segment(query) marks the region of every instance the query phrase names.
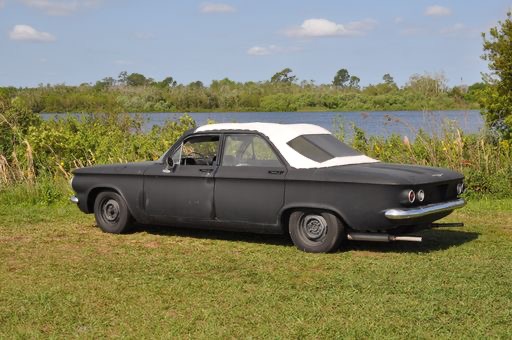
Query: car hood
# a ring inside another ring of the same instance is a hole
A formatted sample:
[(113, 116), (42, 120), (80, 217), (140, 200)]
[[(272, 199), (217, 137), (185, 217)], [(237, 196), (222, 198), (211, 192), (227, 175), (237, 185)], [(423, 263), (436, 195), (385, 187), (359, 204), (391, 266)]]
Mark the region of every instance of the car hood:
[(373, 163), (349, 165), (318, 169), (310, 176), (316, 180), (323, 180), (340, 182), (359, 183), (367, 183), (397, 185), (406, 185), (410, 184), (415, 185), (422, 184), (446, 182), (463, 179), (463, 175), (457, 172), (443, 168), (397, 164), (379, 162)]
[(158, 162), (150, 161), (147, 162), (139, 162), (125, 163), (105, 165), (100, 165), (88, 167), (80, 168), (74, 170), (71, 172), (75, 175), (88, 174), (96, 175), (97, 174), (135, 175), (142, 175), (148, 167)]

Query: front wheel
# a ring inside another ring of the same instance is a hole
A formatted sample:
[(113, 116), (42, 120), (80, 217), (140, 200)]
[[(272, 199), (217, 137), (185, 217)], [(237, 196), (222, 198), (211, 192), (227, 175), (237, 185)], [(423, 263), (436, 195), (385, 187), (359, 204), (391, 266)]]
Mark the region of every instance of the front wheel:
[(295, 211), (290, 215), (289, 222), (289, 232), (292, 240), (296, 247), (306, 252), (323, 253), (332, 252), (337, 250), (344, 235), (344, 230), (343, 223), (336, 216), (329, 212), (311, 211)]
[(117, 192), (105, 191), (100, 193), (99, 193), (95, 200), (94, 209), (95, 218), (98, 225), (104, 232), (119, 234), (126, 230), (130, 225), (132, 221), (132, 217), (124, 200)]

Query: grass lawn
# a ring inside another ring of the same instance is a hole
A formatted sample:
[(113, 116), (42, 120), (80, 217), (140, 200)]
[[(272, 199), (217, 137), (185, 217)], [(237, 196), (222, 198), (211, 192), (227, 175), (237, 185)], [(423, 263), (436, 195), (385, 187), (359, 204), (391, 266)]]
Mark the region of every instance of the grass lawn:
[(275, 337), (292, 338), (373, 337), (456, 338), (512, 337), (512, 200), (472, 202), (465, 208), (449, 217), (446, 221), (464, 221), (467, 227), (422, 232), (424, 243), (348, 243), (343, 251), (332, 254), (308, 254), (297, 250), (286, 237), (164, 228), (140, 228), (128, 235), (108, 235), (95, 228), (93, 216), (81, 214), (72, 204), (46, 207), (0, 204), (0, 338), (139, 337), (245, 338)]

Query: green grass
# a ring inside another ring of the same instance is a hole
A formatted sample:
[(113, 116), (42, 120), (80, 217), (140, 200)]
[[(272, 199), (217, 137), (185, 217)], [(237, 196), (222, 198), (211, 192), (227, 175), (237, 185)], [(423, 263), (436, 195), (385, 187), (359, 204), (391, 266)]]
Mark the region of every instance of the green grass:
[(423, 232), (424, 243), (348, 243), (344, 251), (333, 254), (306, 254), (295, 249), (286, 237), (149, 227), (139, 228), (127, 236), (103, 234), (95, 225), (92, 216), (81, 214), (73, 205), (12, 205), (0, 202), (0, 338), (95, 338), (109, 336), (159, 338), (167, 337), (234, 338), (282, 337), (287, 338), (377, 337), (452, 338), (512, 337), (512, 200), (471, 202), (466, 208), (453, 214), (447, 221), (464, 221), (467, 227), (460, 229), (442, 229)]

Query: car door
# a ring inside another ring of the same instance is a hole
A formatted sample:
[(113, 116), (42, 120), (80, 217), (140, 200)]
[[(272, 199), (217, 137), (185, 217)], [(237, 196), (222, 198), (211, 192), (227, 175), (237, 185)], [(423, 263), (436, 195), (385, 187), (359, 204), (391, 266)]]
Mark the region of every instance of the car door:
[(190, 137), (184, 140), (182, 144), (171, 156), (174, 162), (174, 166), (170, 167), (166, 164), (156, 164), (145, 172), (144, 181), (145, 210), (152, 220), (159, 223), (171, 223), (175, 221), (191, 221), (212, 220), (214, 216), (213, 204), (214, 200), (214, 174), (216, 167), (216, 161), (219, 145), (219, 135), (203, 135)]
[(270, 145), (263, 137), (256, 134), (241, 133), (239, 134), (226, 134), (224, 138), (222, 157), (221, 163), (215, 174), (215, 209), (217, 219), (221, 221), (242, 222), (253, 224), (260, 224), (275, 225), (278, 220), (278, 214), (283, 205), (284, 198), (286, 167)]

